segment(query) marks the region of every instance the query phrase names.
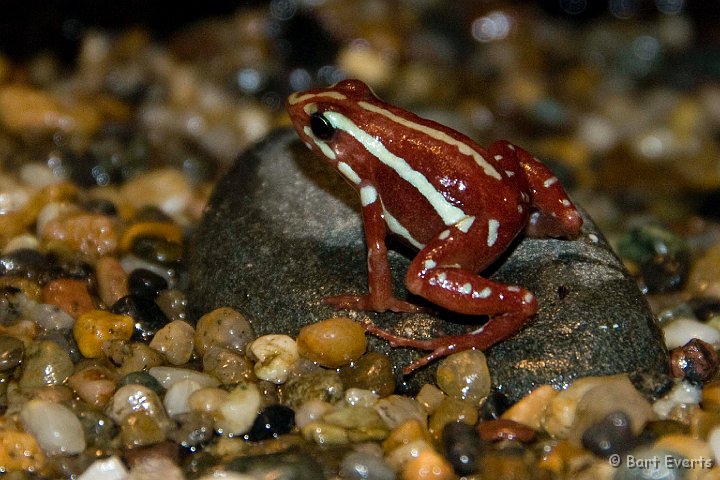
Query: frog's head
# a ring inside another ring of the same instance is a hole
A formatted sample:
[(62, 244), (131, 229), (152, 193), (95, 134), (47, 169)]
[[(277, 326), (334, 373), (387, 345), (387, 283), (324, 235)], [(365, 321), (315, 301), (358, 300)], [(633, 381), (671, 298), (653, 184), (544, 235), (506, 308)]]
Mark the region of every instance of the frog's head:
[[(364, 131), (370, 112), (360, 105), (379, 101), (368, 86), (359, 80), (345, 80), (330, 87), (293, 93), (288, 98), (286, 107), (294, 127), (306, 146), (329, 161), (354, 183), (358, 183), (357, 176), (347, 175), (342, 170), (355, 172), (354, 167), (366, 156), (364, 149), (358, 142), (357, 133)], [(359, 171), (363, 170), (361, 165), (357, 165)]]

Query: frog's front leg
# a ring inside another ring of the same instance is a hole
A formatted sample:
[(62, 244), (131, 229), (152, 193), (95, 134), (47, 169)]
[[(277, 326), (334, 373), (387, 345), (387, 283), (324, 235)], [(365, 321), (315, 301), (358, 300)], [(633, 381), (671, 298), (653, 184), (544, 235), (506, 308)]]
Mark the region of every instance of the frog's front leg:
[(385, 240), (387, 232), (383, 216), (382, 204), (375, 188), (371, 183), (362, 182), (359, 189), (362, 207), (363, 224), (368, 251), (367, 260), (369, 294), (364, 296), (344, 295), (327, 297), (323, 300), (337, 309), (344, 309), (382, 312), (389, 310), (396, 312), (418, 312), (420, 308), (408, 302), (393, 297), (392, 279)]
[(473, 348), (484, 349), (517, 333), (536, 312), (537, 304), (534, 295), (522, 287), (497, 283), (476, 274), (477, 266), (486, 264), (489, 257), (494, 257), (497, 252), (487, 248), (488, 228), (484, 222), (474, 222), (474, 217), (468, 217), (443, 232), (433, 240), (418, 254), (409, 267), (406, 279), (408, 290), (440, 306), (459, 313), (474, 315), (490, 315), (490, 319), (481, 327), (467, 334), (441, 337), (425, 340), (412, 339), (398, 336), (372, 325), (365, 325), (367, 332), (388, 340), (392, 345), (432, 351), (427, 355), (403, 369), (406, 375), (434, 360), (453, 353)]

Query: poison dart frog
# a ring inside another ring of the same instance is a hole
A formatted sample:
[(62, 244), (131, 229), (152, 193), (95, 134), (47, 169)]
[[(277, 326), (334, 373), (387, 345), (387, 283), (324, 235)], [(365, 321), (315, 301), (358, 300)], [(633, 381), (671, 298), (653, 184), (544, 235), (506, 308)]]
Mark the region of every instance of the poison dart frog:
[(371, 324), (363, 325), (368, 332), (389, 341), (391, 345), (421, 349), (431, 352), (404, 369), (405, 375), (436, 359), (471, 348), (484, 349), (517, 333), (537, 311), (536, 297), (524, 287), (495, 282), (478, 275), (504, 253), (521, 231), (532, 237), (573, 237), (579, 234), (583, 221), (558, 180), (549, 169), (527, 151), (506, 141), (496, 141), (486, 150), (461, 133), (381, 101), (366, 84), (357, 80), (345, 80), (330, 87), (294, 93), (287, 98), (287, 109), (295, 129), (308, 148), (327, 160), (359, 193), (366, 244), (369, 292), (365, 295), (343, 295), (328, 297), (323, 300), (338, 309), (407, 312), (419, 311), (418, 307), (393, 295), (385, 238), (390, 232), (419, 251), (410, 264), (405, 279), (408, 291), (446, 309), (466, 315), (488, 315), (489, 319), (483, 326), (469, 333), (423, 340), (401, 337)]

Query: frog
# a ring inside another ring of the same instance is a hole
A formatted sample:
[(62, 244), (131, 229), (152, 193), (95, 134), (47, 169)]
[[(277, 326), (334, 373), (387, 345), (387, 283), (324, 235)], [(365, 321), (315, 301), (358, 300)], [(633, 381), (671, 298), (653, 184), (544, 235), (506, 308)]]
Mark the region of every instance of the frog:
[(484, 277), (480, 274), (506, 253), (520, 235), (538, 238), (576, 238), (580, 233), (584, 220), (555, 174), (535, 156), (524, 149), (505, 140), (494, 141), (486, 150), (464, 134), (379, 99), (368, 85), (357, 79), (347, 79), (328, 87), (295, 92), (288, 96), (285, 107), (298, 136), (309, 149), (329, 163), (359, 194), (367, 257), (368, 292), (364, 295), (346, 294), (325, 297), (324, 302), (339, 310), (417, 312), (425, 308), (394, 295), (388, 256), (387, 238), (392, 235), (416, 252), (405, 274), (405, 285), (408, 291), (434, 305), (465, 316), (488, 318), (479, 327), (462, 334), (423, 339), (404, 337), (366, 321), (362, 324), (367, 332), (388, 341), (392, 347), (406, 347), (430, 352), (404, 368), (403, 373), (407, 375), (435, 360), (469, 349), (484, 350), (517, 334), (537, 313), (538, 303), (534, 294), (520, 285), (503, 284)]

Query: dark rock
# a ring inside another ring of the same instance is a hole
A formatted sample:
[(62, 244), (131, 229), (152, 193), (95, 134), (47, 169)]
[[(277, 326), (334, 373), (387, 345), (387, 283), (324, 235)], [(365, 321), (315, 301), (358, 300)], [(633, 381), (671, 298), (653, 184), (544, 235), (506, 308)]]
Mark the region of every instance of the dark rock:
[(139, 268), (132, 271), (128, 278), (128, 286), (131, 294), (152, 299), (155, 299), (161, 291), (168, 288), (168, 283), (163, 277), (149, 270), (143, 268)]
[(162, 238), (150, 237), (139, 237), (132, 243), (131, 251), (140, 258), (151, 262), (155, 262), (164, 265), (170, 265), (179, 261), (183, 253), (182, 246), (178, 244)]
[(144, 386), (152, 390), (160, 396), (165, 393), (165, 389), (156, 378), (145, 371), (136, 371), (128, 374), (121, 378), (118, 383), (118, 388), (130, 384), (136, 384)]
[(20, 277), (24, 277), (32, 280), (36, 280), (41, 277), (47, 267), (47, 259), (45, 255), (36, 250), (30, 249), (17, 249), (0, 256), (0, 275), (4, 275)]
[(247, 435), (248, 440), (253, 441), (257, 441), (268, 440), (290, 432), (294, 425), (295, 412), (290, 408), (283, 405), (270, 405), (262, 410), (258, 415), (250, 431)]
[(14, 337), (7, 335), (0, 335), (0, 372), (4, 372), (12, 370), (22, 362), (24, 353), (24, 345), (22, 341)]
[(345, 389), (354, 388), (359, 388), (374, 391), (379, 397), (384, 397), (393, 393), (395, 389), (395, 381), (392, 362), (388, 355), (378, 352), (373, 351), (365, 354), (349, 365), (342, 367), (338, 370)]
[(636, 440), (630, 424), (630, 418), (624, 412), (618, 411), (609, 414), (599, 422), (592, 425), (583, 432), (582, 439), (583, 446), (597, 455), (606, 458), (613, 454), (618, 454), (626, 452), (635, 446)]
[(498, 419), (512, 404), (506, 395), (501, 392), (494, 391), (487, 396), (483, 402), (479, 412), (479, 415), (482, 420), (489, 420)]
[(135, 321), (132, 339), (137, 341), (148, 342), (152, 339), (156, 332), (167, 324), (168, 320), (153, 299), (148, 298), (136, 295), (126, 295), (113, 304), (111, 308), (112, 313), (119, 314), (123, 314), (131, 316)]
[(478, 471), (478, 457), (480, 453), (481, 442), (478, 433), (474, 427), (463, 422), (450, 422), (443, 428), (442, 437), (443, 454), (453, 467), (454, 471), (459, 475), (471, 475)]
[(630, 374), (629, 378), (633, 385), (648, 401), (653, 402), (660, 398), (670, 391), (674, 384), (673, 378), (667, 373), (656, 371), (648, 371), (640, 370)]
[[(367, 291), (366, 257), (358, 196), (327, 164), (306, 149), (291, 130), (278, 131), (239, 158), (232, 170), (218, 183), (203, 220), (193, 240), (188, 259), (190, 285), (187, 302), (193, 319), (219, 306), (232, 306), (248, 317), (258, 335), (281, 332), (296, 336), (302, 326), (337, 314), (320, 300), (327, 295)], [(523, 285), (538, 296), (539, 313), (518, 335), (487, 350), (488, 362), (495, 389), (506, 393), (513, 402), (541, 384), (563, 387), (579, 377), (641, 370), (666, 371), (668, 358), (661, 333), (639, 289), (590, 220), (586, 217), (582, 235), (575, 241), (523, 238), (489, 274), (494, 280)], [(462, 322), (476, 324), (484, 320), (442, 312), (438, 315), (348, 312), (356, 321), (371, 320), (381, 327), (425, 337), (463, 332), (466, 327)], [(397, 248), (389, 253), (398, 297), (409, 297), (402, 283), (409, 260), (407, 251)], [(397, 366), (406, 366), (421, 353), (407, 349), (391, 349), (386, 342), (370, 337), (369, 347), (389, 354)], [(399, 387), (417, 388), (432, 379), (433, 365), (403, 380)]]
[(291, 450), (283, 452), (252, 456), (242, 456), (229, 461), (225, 468), (229, 471), (233, 472), (246, 473), (256, 478), (270, 478), (300, 480), (320, 480), (324, 478), (321, 466), (310, 456), (298, 450)]

